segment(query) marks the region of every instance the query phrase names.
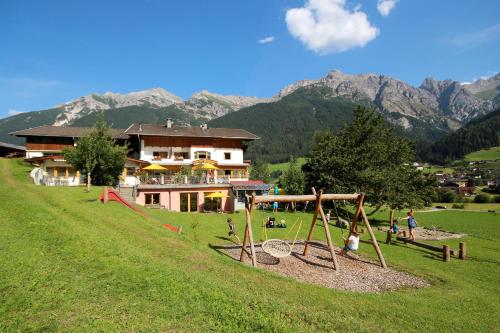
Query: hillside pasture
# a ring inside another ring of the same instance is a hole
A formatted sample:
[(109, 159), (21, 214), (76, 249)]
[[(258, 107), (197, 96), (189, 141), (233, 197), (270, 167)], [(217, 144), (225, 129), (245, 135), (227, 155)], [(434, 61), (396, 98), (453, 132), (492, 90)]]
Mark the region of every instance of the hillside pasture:
[(493, 160), (500, 159), (500, 147), (491, 147), (493, 148), (485, 149), (481, 150), (467, 154), (464, 158), (467, 161), (474, 161)]

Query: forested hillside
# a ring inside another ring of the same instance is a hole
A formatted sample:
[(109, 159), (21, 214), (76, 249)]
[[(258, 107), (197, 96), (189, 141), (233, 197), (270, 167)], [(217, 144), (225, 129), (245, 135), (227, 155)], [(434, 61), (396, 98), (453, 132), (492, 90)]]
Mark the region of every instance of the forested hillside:
[(217, 127), (243, 128), (258, 135), (262, 138), (250, 144), (245, 156), (251, 159), (259, 158), (272, 162), (278, 162), (287, 161), (291, 155), (296, 156), (304, 156), (308, 151), (315, 132), (323, 129), (335, 129), (352, 120), (352, 111), (356, 104), (341, 97), (330, 99), (323, 99), (320, 90), (302, 88), (274, 103), (258, 104), (210, 121), (208, 126)]
[(500, 145), (500, 109), (496, 110), (478, 119), (471, 122), (464, 127), (452, 133), (432, 144), (424, 144), (419, 147), (419, 156), (421, 160), (439, 164), (443, 164), (450, 161), (462, 158), (468, 153), (482, 149)]

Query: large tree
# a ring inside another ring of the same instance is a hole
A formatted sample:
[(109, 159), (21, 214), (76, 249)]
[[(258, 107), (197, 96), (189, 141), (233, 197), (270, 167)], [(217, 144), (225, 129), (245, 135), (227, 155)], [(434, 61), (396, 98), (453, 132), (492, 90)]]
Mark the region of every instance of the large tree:
[(379, 208), (386, 205), (393, 209), (401, 209), (407, 207), (419, 207), (425, 204), (432, 192), (432, 186), (433, 182), (412, 166), (414, 159), (414, 149), (409, 141), (395, 134), (392, 127), (382, 115), (373, 110), (359, 107), (354, 110), (354, 118), (352, 123), (342, 128), (338, 133), (324, 132), (317, 135), (310, 154), (304, 167), (308, 186), (314, 186), (327, 192), (341, 193), (360, 192), (365, 192), (368, 202), (373, 206)]
[(270, 176), (269, 165), (265, 162), (261, 160), (256, 160), (252, 163), (250, 171), (250, 179), (255, 180), (261, 180), (267, 183), (270, 181)]
[(87, 190), (90, 190), (90, 183), (101, 185), (106, 184), (111, 184), (116, 181), (123, 167), (128, 149), (124, 146), (117, 145), (114, 138), (109, 134), (109, 128), (105, 122), (102, 113), (100, 113), (94, 126), (87, 135), (77, 140), (75, 148), (66, 149), (64, 152), (65, 160), (79, 170), (84, 171), (87, 177)]
[(297, 164), (297, 160), (291, 157), (289, 162), (289, 166), (282, 176), (280, 181), (285, 193), (292, 195), (299, 195), (304, 193), (305, 187), (305, 176), (301, 169)]

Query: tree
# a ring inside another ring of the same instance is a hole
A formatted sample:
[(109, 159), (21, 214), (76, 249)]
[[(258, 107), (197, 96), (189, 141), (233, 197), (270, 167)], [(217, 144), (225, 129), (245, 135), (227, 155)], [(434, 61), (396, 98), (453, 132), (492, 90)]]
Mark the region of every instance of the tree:
[(433, 192), (434, 178), (426, 176), (414, 168), (411, 164), (414, 159), (414, 150), (409, 141), (395, 134), (391, 125), (385, 121), (382, 115), (373, 110), (359, 107), (354, 110), (354, 118), (352, 123), (344, 127), (336, 134), (329, 132), (320, 133), (316, 136), (314, 144), (305, 164), (304, 169), (308, 186), (314, 186), (324, 191), (337, 193), (366, 192), (367, 202), (378, 209), (384, 205), (388, 205), (392, 209), (402, 209), (406, 207), (420, 207), (427, 203)]
[(118, 177), (123, 167), (128, 149), (126, 147), (117, 145), (115, 141), (109, 134), (109, 128), (104, 121), (103, 113), (99, 113), (94, 128), (85, 136), (77, 140), (75, 148), (66, 149), (64, 152), (65, 160), (76, 168), (85, 172), (87, 176), (87, 190), (90, 191), (90, 184), (112, 184)]
[(255, 180), (261, 180), (265, 182), (265, 183), (269, 183), (270, 181), (270, 175), (269, 168), (268, 164), (260, 160), (254, 160), (252, 167), (251, 165), (250, 175), (250, 179)]
[(299, 195), (304, 193), (305, 185), (305, 175), (297, 164), (297, 160), (292, 157), (291, 156), (288, 168), (282, 176), (281, 181), (283, 189), (286, 194), (295, 195)]

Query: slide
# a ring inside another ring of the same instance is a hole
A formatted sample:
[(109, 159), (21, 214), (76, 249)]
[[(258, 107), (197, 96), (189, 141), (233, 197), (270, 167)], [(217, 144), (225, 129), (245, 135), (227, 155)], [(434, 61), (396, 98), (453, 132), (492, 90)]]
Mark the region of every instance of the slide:
[[(117, 191), (111, 188), (108, 188), (107, 191), (108, 191), (108, 195), (109, 201), (116, 201), (132, 209), (140, 214), (145, 217), (146, 217), (145, 213), (139, 209), (130, 204), (130, 203), (121, 197)], [(104, 202), (104, 195), (102, 194), (101, 193), (100, 198), (101, 202)]]

